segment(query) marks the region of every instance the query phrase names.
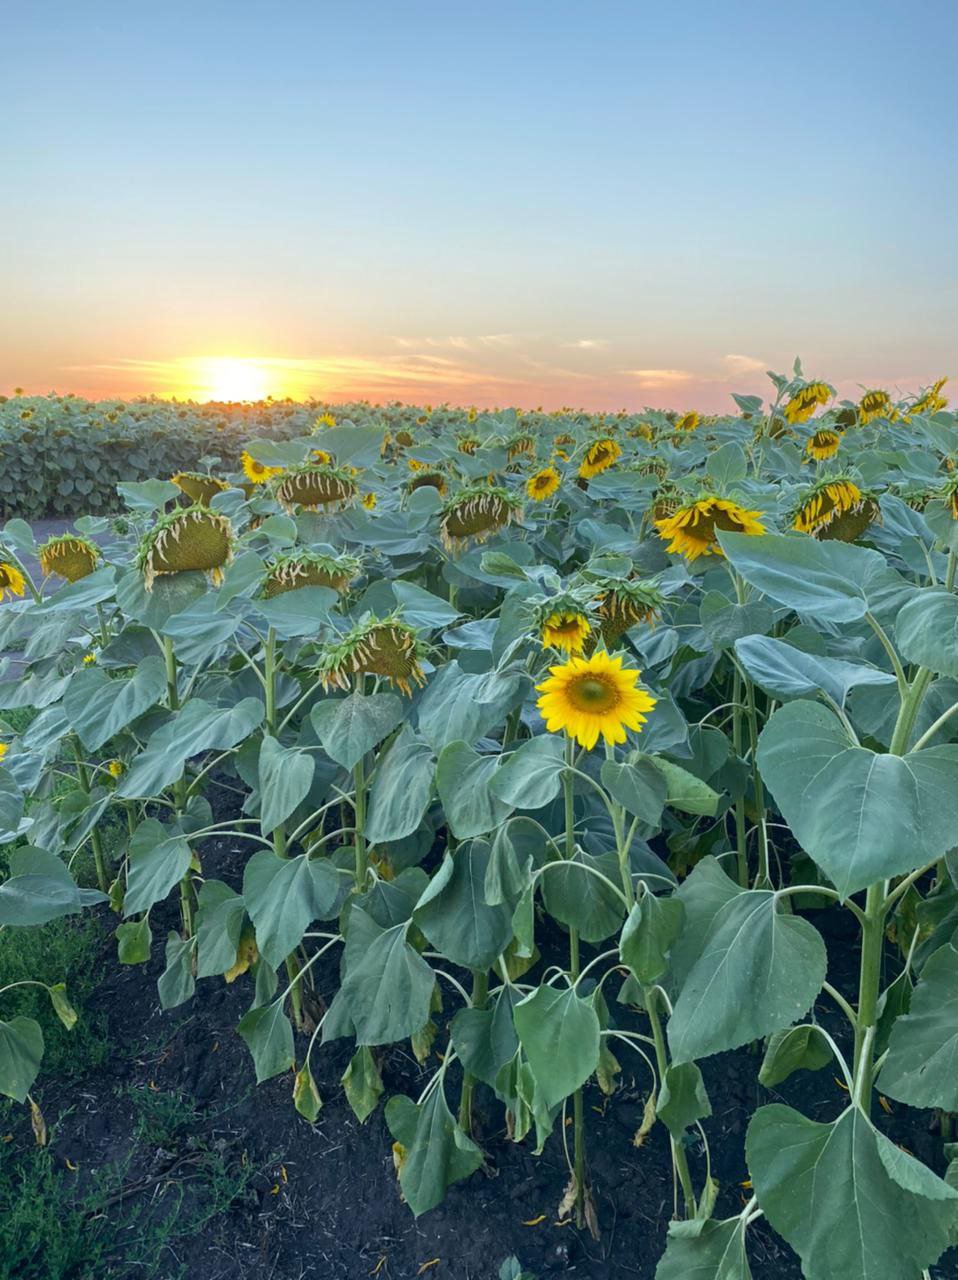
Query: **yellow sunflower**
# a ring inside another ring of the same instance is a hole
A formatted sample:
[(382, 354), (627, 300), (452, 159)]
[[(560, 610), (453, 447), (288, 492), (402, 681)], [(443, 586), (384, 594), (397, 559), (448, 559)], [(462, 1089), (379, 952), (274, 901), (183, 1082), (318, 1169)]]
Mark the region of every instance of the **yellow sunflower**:
[(805, 451), (808, 456), (817, 461), (825, 460), (834, 456), (839, 448), (841, 437), (839, 433), (826, 428), (822, 428), (815, 432), (806, 442)]
[(263, 484), (282, 472), (282, 467), (270, 467), (254, 459), (245, 449), (241, 455), (241, 464), (245, 475), (252, 484)]
[(368, 510), (374, 510), (377, 504), (377, 495), (371, 491), (362, 496), (361, 502), (363, 507)]
[(948, 399), (940, 394), (942, 388), (948, 379), (941, 378), (929, 388), (925, 389), (909, 410), (909, 415), (920, 414), (933, 414), (946, 408), (948, 404)]
[(717, 531), (722, 530), (757, 535), (763, 534), (765, 529), (760, 520), (761, 512), (746, 510), (735, 502), (713, 496), (708, 496), (677, 508), (674, 513), (654, 521), (661, 539), (670, 540), (667, 551), (684, 555), (690, 562), (702, 555), (724, 555), (717, 541)]
[(567, 609), (552, 614), (546, 618), (542, 625), (541, 636), (543, 647), (551, 647), (573, 654), (581, 653), (586, 640), (592, 629), (588, 619), (582, 614)]
[(312, 452), (312, 459), (315, 463), (323, 465), (333, 465), (333, 460), (332, 455), (325, 450), (315, 448)]
[(862, 492), (856, 483), (846, 476), (837, 476), (819, 483), (804, 495), (796, 510), (793, 529), (823, 540), (855, 541), (875, 519), (880, 519), (880, 509), (873, 495)]
[(675, 422), (674, 427), (676, 431), (685, 432), (690, 432), (695, 430), (700, 424), (700, 418), (698, 413), (694, 411), (689, 411), (683, 415)]
[(8, 594), (11, 598), (15, 596), (22, 597), (25, 592), (26, 580), (21, 570), (11, 563), (2, 560), (0, 564), (0, 603), (4, 600)]
[(561, 480), (559, 473), (553, 466), (547, 466), (531, 476), (526, 483), (526, 491), (529, 498), (537, 502), (543, 501), (548, 498), (558, 490)]
[(327, 427), (336, 427), (336, 419), (332, 413), (327, 412), (317, 418), (314, 424), (314, 428)]
[(812, 415), (817, 407), (826, 405), (832, 394), (831, 388), (823, 382), (813, 382), (802, 388), (793, 395), (784, 407), (783, 412), (786, 419), (792, 425), (806, 422)]
[(536, 687), (542, 696), (536, 702), (550, 732), (566, 732), (584, 748), (591, 751), (601, 734), (607, 744), (624, 743), (627, 729), (639, 732), (657, 701), (649, 692), (638, 684), (640, 670), (622, 668), (622, 657), (610, 657), (601, 649), (588, 659), (572, 656), (563, 664), (550, 667), (550, 677)]
[(588, 480), (600, 474), (612, 466), (621, 455), (621, 446), (609, 436), (597, 441), (589, 447), (578, 469), (578, 475), (580, 479)]
[(863, 424), (867, 423), (878, 417), (889, 416), (892, 410), (891, 400), (886, 390), (870, 390), (865, 392), (858, 406), (859, 421)]
[(6, 755), (9, 749), (8, 744), (4, 743), (0, 743), (0, 761), (2, 761)]

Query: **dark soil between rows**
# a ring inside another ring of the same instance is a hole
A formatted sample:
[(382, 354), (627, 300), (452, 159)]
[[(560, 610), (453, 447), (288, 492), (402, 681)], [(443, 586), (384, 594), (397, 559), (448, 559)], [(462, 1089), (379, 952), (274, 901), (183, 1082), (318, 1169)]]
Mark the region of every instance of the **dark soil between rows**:
[[(154, 912), (154, 961), (147, 967), (125, 968), (116, 964), (112, 941), (104, 945), (102, 986), (94, 1004), (108, 1019), (113, 1054), (103, 1067), (69, 1087), (45, 1080), (38, 1094), (53, 1131), (52, 1150), (64, 1184), (79, 1198), (102, 1172), (129, 1160), (123, 1175), (127, 1206), (139, 1198), (157, 1216), (182, 1193), (185, 1205), (207, 1193), (194, 1175), (189, 1150), (213, 1150), (252, 1173), (237, 1198), (198, 1235), (172, 1244), (158, 1265), (160, 1278), (187, 1275), (193, 1280), (357, 1280), (374, 1275), (380, 1280), (496, 1280), (502, 1260), (513, 1254), (539, 1278), (562, 1275), (584, 1280), (651, 1279), (663, 1249), (674, 1196), (666, 1131), (658, 1124), (640, 1150), (633, 1145), (648, 1089), (647, 1070), (622, 1047), (620, 1088), (609, 1100), (594, 1085), (586, 1091), (589, 1160), (601, 1231), (599, 1240), (558, 1221), (557, 1210), (568, 1176), (558, 1129), (537, 1159), (529, 1142), (517, 1146), (505, 1139), (503, 1107), (481, 1086), (477, 1095), (478, 1138), (489, 1156), (486, 1168), (450, 1190), (442, 1206), (416, 1220), (401, 1200), (381, 1105), (363, 1126), (350, 1111), (339, 1081), (352, 1053), (351, 1041), (337, 1041), (313, 1052), (312, 1067), (325, 1105), (314, 1127), (293, 1110), (291, 1074), (256, 1087), (251, 1058), (234, 1028), (252, 999), (248, 976), (229, 987), (221, 979), (201, 981), (194, 1001), (164, 1014), (155, 995), (166, 927), (177, 925), (172, 904)], [(743, 1049), (702, 1063), (713, 1114), (704, 1124), (711, 1148), (712, 1172), (722, 1185), (715, 1216), (735, 1214), (748, 1197), (743, 1148), (748, 1117), (762, 1102), (784, 1100), (818, 1121), (831, 1119), (847, 1100), (831, 1070), (796, 1075), (777, 1091), (758, 1086), (759, 1055)], [(134, 1098), (136, 1090), (182, 1095), (196, 1106), (197, 1129), (181, 1152), (133, 1146)], [(890, 1137), (942, 1172), (941, 1141), (930, 1127), (931, 1116), (896, 1106), (877, 1120)], [(792, 1280), (802, 1274), (793, 1252), (760, 1220), (748, 1232), (755, 1280)], [(843, 931), (845, 913), (833, 910), (813, 914), (830, 947), (830, 980), (843, 990), (853, 987), (857, 958), (853, 933)], [(422, 1071), (406, 1045), (385, 1050), (380, 1065), (387, 1093), (418, 1095), (436, 1064)], [(208, 846), (203, 858), (206, 874), (234, 880), (235, 854)], [(319, 996), (330, 998), (338, 981), (338, 955), (316, 968)], [(958, 1280), (958, 1249), (931, 1271), (936, 1280)], [(704, 1149), (698, 1139), (689, 1151), (697, 1187), (705, 1176)], [(816, 1010), (824, 1025), (839, 1027), (825, 998)], [(632, 1013), (613, 1005), (613, 1016), (624, 1025), (640, 1025)], [(25, 1119), (13, 1133), (17, 1145), (33, 1142)], [(449, 1101), (455, 1111), (459, 1081), (450, 1074)], [(433, 1048), (442, 1051), (447, 1039), (443, 1028)], [(121, 1262), (117, 1275), (141, 1275)], [(539, 944), (549, 952), (548, 932)]]

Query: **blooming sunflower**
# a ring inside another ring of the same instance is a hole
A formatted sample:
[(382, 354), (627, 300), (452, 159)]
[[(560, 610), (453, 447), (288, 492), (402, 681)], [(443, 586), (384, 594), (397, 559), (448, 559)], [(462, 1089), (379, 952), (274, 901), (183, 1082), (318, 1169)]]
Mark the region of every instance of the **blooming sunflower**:
[(530, 476), (526, 483), (526, 493), (531, 500), (538, 502), (544, 501), (557, 491), (561, 482), (560, 476), (555, 467), (550, 465)]
[(586, 641), (592, 630), (591, 624), (583, 613), (572, 610), (560, 610), (547, 616), (541, 626), (541, 640), (543, 647), (551, 647), (572, 654), (582, 653)]
[(42, 571), (45, 576), (56, 574), (70, 582), (75, 582), (89, 575), (95, 570), (100, 554), (98, 548), (90, 541), (77, 535), (59, 535), (51, 538), (39, 548), (38, 556)]
[(370, 491), (363, 495), (361, 501), (361, 505), (368, 510), (374, 510), (377, 504), (377, 495), (373, 492)]
[(8, 561), (0, 561), (0, 602), (4, 601), (7, 595), (22, 597), (25, 592), (25, 577), (18, 567)]
[(821, 481), (804, 494), (795, 510), (793, 529), (823, 540), (855, 541), (881, 512), (878, 503), (872, 495), (863, 492), (853, 480), (846, 476), (834, 476)]
[(316, 418), (314, 425), (314, 429), (324, 427), (336, 427), (336, 418), (331, 412), (327, 412)]
[(859, 421), (863, 424), (867, 423), (878, 417), (889, 416), (892, 410), (891, 400), (886, 390), (867, 390), (862, 397), (858, 407), (858, 413)]
[(250, 483), (255, 485), (264, 484), (283, 471), (281, 467), (270, 467), (253, 458), (245, 449), (240, 458), (243, 471)]
[(9, 749), (8, 744), (4, 743), (0, 743), (0, 761), (2, 761), (6, 755)]
[(313, 462), (323, 465), (333, 465), (333, 457), (328, 451), (320, 449), (314, 449), (312, 452), (312, 458)]
[(947, 407), (948, 399), (940, 394), (942, 388), (948, 378), (941, 378), (929, 388), (923, 390), (912, 406), (908, 410), (909, 416), (915, 414), (932, 414), (938, 412)]
[(674, 424), (674, 430), (681, 432), (690, 432), (695, 430), (700, 424), (700, 417), (698, 413), (694, 411), (689, 411), (678, 418)]
[(816, 431), (806, 442), (805, 451), (808, 456), (817, 461), (827, 460), (836, 454), (840, 446), (841, 436), (838, 432), (825, 428)]
[(716, 533), (721, 530), (757, 535), (763, 534), (765, 529), (760, 520), (761, 512), (747, 510), (733, 501), (710, 495), (679, 507), (672, 514), (654, 521), (661, 539), (670, 541), (667, 550), (672, 553), (680, 553), (692, 562), (702, 555), (723, 555)]
[(536, 702), (550, 732), (566, 732), (584, 748), (591, 751), (601, 735), (607, 744), (624, 743), (627, 729), (640, 732), (648, 713), (656, 705), (656, 699), (637, 683), (641, 672), (634, 669), (622, 669), (622, 657), (610, 657), (603, 649), (588, 658), (572, 656), (564, 663), (549, 668), (550, 676), (536, 688), (542, 695)]
[(612, 466), (621, 455), (621, 446), (612, 437), (603, 437), (588, 448), (578, 470), (579, 479), (588, 480), (600, 474)]

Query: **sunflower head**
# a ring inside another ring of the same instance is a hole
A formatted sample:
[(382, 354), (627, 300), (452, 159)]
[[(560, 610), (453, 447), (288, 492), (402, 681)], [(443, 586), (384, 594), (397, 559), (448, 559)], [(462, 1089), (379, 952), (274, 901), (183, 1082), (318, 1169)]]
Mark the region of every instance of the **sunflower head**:
[(958, 521), (958, 473), (951, 476), (946, 482), (937, 495), (947, 506), (952, 519)]
[(641, 623), (652, 624), (659, 618), (664, 598), (654, 582), (635, 580), (606, 580), (597, 583), (601, 593), (597, 596), (601, 633), (607, 649), (616, 646), (625, 632)]
[(171, 476), (171, 482), (175, 485), (194, 503), (209, 505), (215, 495), (230, 488), (227, 483), (217, 478), (203, 473), (182, 471)]
[(298, 505), (306, 509), (321, 508), (335, 510), (342, 508), (355, 496), (357, 490), (354, 479), (345, 470), (322, 464), (310, 463), (286, 472), (276, 490), (277, 500), (287, 513), (292, 513)]
[(264, 583), (263, 594), (267, 599), (308, 586), (327, 587), (343, 595), (360, 571), (360, 561), (355, 557), (344, 554), (333, 555), (302, 551), (292, 553), (275, 561)]
[(809, 437), (805, 446), (805, 452), (808, 457), (817, 461), (827, 460), (837, 454), (841, 441), (841, 434), (829, 428), (820, 428)]
[[(414, 474), (406, 483), (407, 491), (411, 493), (418, 489), (429, 487), (436, 489), (441, 496), (445, 495), (447, 487), (447, 478), (443, 472), (434, 468), (426, 468), (421, 464), (417, 464), (417, 468)], [(410, 459), (410, 464), (415, 460)]]
[(90, 541), (78, 535), (59, 535), (51, 538), (39, 548), (38, 556), (42, 572), (46, 576), (56, 574), (70, 582), (75, 582), (91, 574), (96, 568), (100, 555), (99, 549)]
[(553, 648), (569, 654), (578, 654), (582, 652), (592, 631), (591, 623), (585, 614), (576, 607), (552, 609), (543, 616), (540, 625), (540, 638), (544, 648)]
[(550, 465), (538, 471), (528, 478), (525, 486), (527, 495), (532, 501), (539, 502), (546, 500), (556, 492), (560, 486), (561, 480), (559, 473), (554, 466)]
[(549, 677), (536, 687), (540, 695), (537, 705), (549, 732), (565, 732), (588, 751), (596, 745), (600, 734), (608, 745), (626, 742), (626, 730), (640, 731), (648, 713), (655, 705), (656, 699), (638, 683), (640, 671), (622, 667), (622, 657), (611, 657), (602, 649), (587, 658), (572, 656), (564, 663), (549, 668)]
[(854, 542), (880, 515), (880, 508), (874, 495), (862, 491), (849, 475), (837, 475), (824, 478), (802, 494), (794, 511), (793, 528), (821, 540), (835, 540)]
[(654, 521), (660, 537), (669, 542), (668, 552), (681, 554), (691, 562), (703, 555), (724, 556), (716, 536), (720, 530), (760, 535), (765, 532), (760, 512), (747, 510), (732, 500), (706, 494), (693, 502), (679, 506), (672, 514)]
[(553, 443), (557, 448), (568, 449), (573, 447), (576, 444), (575, 437), (567, 433), (563, 433), (556, 436)]
[(334, 460), (332, 456), (328, 451), (321, 449), (314, 449), (311, 453), (312, 462), (325, 466), (330, 466), (334, 465)]
[(519, 516), (521, 509), (519, 501), (503, 488), (493, 485), (477, 485), (462, 489), (445, 502), (440, 520), (440, 536), (446, 548), (455, 548), (466, 544), (472, 539), (480, 543), (500, 529), (506, 526)]
[(395, 442), (403, 448), (413, 446), (414, 440), (412, 433), (405, 429), (398, 429), (395, 435)]
[(534, 454), (536, 445), (535, 438), (527, 433), (521, 433), (512, 437), (507, 443), (507, 459), (512, 461), (521, 456)]
[(372, 510), (376, 508), (377, 504), (377, 495), (371, 491), (363, 495), (361, 501), (361, 505), (367, 510)]
[(805, 385), (793, 394), (783, 408), (784, 419), (791, 425), (807, 422), (817, 408), (826, 404), (834, 393), (831, 387), (823, 382), (817, 381)]
[(4, 560), (0, 562), (0, 603), (8, 597), (21, 597), (25, 594), (26, 580), (20, 569), (12, 563)]
[(941, 378), (929, 388), (922, 390), (915, 402), (908, 410), (909, 416), (917, 414), (927, 415), (936, 413), (946, 408), (948, 404), (948, 399), (940, 394), (947, 378)]
[(892, 409), (891, 399), (887, 391), (879, 389), (865, 391), (858, 406), (858, 419), (863, 425), (877, 418), (890, 416)]
[(215, 582), (221, 575), (222, 569), (232, 558), (234, 535), (231, 523), (227, 517), (198, 503), (160, 517), (153, 529), (141, 541), (137, 559), (138, 566), (143, 574), (145, 588), (150, 591), (157, 576), (183, 572), (200, 571), (210, 572)]
[(621, 448), (617, 441), (609, 436), (605, 436), (597, 441), (588, 448), (578, 470), (578, 477), (583, 480), (588, 480), (611, 468), (621, 455)]
[(674, 424), (674, 430), (678, 432), (690, 432), (696, 430), (700, 424), (700, 417), (698, 413), (694, 411), (689, 411), (678, 418)]
[(251, 485), (259, 485), (264, 484), (274, 477), (282, 473), (283, 467), (268, 466), (253, 458), (245, 449), (241, 454), (240, 460), (243, 472)]
[(318, 416), (313, 425), (314, 431), (320, 429), (336, 427), (336, 418), (330, 411)]
[(468, 435), (460, 436), (457, 442), (457, 448), (459, 452), (469, 455), (474, 455), (481, 442), (474, 436)]
[(421, 666), (423, 650), (415, 630), (394, 615), (381, 620), (367, 615), (358, 625), (322, 654), (318, 672), (325, 688), (349, 689), (351, 677), (369, 674), (384, 677), (410, 697), (413, 683), (421, 685), (426, 681)]

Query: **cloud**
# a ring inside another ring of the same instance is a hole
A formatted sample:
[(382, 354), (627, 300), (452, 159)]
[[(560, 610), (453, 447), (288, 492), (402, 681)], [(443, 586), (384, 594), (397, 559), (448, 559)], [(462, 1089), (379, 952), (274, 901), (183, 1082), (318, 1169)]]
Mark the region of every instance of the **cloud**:
[(740, 354), (728, 354), (722, 358), (731, 376), (741, 376), (746, 374), (765, 370), (766, 362), (762, 359)]
[(583, 338), (572, 342), (562, 344), (565, 348), (583, 350), (600, 350), (608, 346), (608, 340), (602, 339)]
[(695, 380), (696, 375), (689, 371), (678, 369), (630, 369), (622, 371), (625, 375), (636, 379), (644, 389), (661, 389), (680, 386)]

